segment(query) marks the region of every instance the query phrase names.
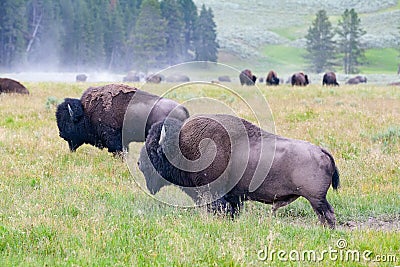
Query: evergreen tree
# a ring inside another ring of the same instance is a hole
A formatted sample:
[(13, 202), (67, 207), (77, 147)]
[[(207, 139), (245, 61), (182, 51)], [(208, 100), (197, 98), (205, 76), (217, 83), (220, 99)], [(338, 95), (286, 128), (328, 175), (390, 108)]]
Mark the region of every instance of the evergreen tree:
[(137, 64), (137, 67), (147, 72), (150, 68), (159, 67), (162, 59), (165, 57), (166, 43), (166, 37), (165, 32), (166, 24), (161, 15), (160, 3), (156, 0), (144, 0), (142, 3), (135, 27), (134, 52), (135, 57), (134, 59)]
[(171, 65), (182, 62), (184, 41), (184, 35), (183, 37), (184, 27), (183, 17), (178, 4), (176, 0), (163, 0), (161, 3), (161, 12), (163, 17), (166, 21), (166, 62)]
[(1, 68), (13, 68), (25, 63), (26, 38), (28, 38), (28, 33), (26, 17), (26, 4), (24, 0), (2, 0), (0, 3), (0, 64)]
[(360, 39), (366, 32), (361, 28), (361, 21), (358, 16), (354, 9), (349, 10), (347, 8), (342, 15), (341, 19), (339, 20), (337, 32), (339, 37), (338, 41), (338, 45), (339, 51), (343, 56), (343, 66), (345, 74), (356, 73), (358, 72), (356, 67), (361, 64), (360, 60), (364, 58), (364, 50), (361, 46)]
[(203, 3), (202, 7), (199, 18), (198, 18), (195, 29), (195, 37), (196, 35), (195, 44), (195, 59), (201, 61), (207, 61), (216, 62), (217, 60), (218, 50), (219, 46), (216, 39), (216, 25), (213, 19), (213, 14), (211, 8), (207, 9)]
[(324, 71), (332, 68), (333, 64), (333, 60), (335, 56), (335, 44), (333, 40), (334, 33), (332, 27), (325, 10), (321, 10), (317, 12), (315, 20), (312, 22), (312, 26), (309, 27), (308, 32), (306, 36), (307, 41), (307, 45), (306, 47), (308, 54), (306, 58), (309, 61), (311, 70), (320, 73)]
[(105, 43), (105, 47), (107, 67), (108, 70), (121, 70), (125, 69), (126, 62), (124, 61), (125, 55), (124, 51), (125, 43), (125, 30), (122, 19), (123, 17), (121, 8), (116, 4), (113, 6), (112, 4), (108, 10), (108, 18), (106, 26), (105, 37), (104, 36)]
[(183, 14), (184, 28), (184, 46), (183, 51), (185, 60), (191, 60), (195, 57), (193, 55), (194, 53), (194, 47), (193, 43), (195, 38), (194, 36), (194, 32), (197, 19), (198, 18), (197, 9), (196, 5), (194, 4), (192, 0), (178, 0), (180, 7), (181, 13)]

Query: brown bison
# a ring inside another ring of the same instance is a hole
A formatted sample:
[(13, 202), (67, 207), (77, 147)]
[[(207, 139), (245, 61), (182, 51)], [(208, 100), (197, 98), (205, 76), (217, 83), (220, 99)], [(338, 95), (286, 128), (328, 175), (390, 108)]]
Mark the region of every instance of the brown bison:
[(302, 72), (297, 72), (299, 73), (294, 73), (291, 78), (291, 82), (292, 86), (307, 86), (309, 84), (309, 80), (307, 75)]
[(218, 79), (218, 81), (223, 82), (231, 82), (231, 80), (229, 76), (225, 75), (221, 76), (219, 76)]
[[(180, 120), (185, 120), (189, 115), (187, 109), (174, 101), (154, 95), (126, 85), (120, 84), (111, 84), (99, 87), (90, 87), (85, 91), (80, 99), (65, 98), (67, 99), (57, 107), (56, 118), (60, 136), (68, 142), (70, 150), (74, 151), (84, 143), (90, 144), (99, 148), (108, 148), (108, 152), (120, 152), (127, 148), (129, 142), (143, 142), (152, 124), (156, 122), (164, 120), (167, 116), (171, 116)], [(124, 123), (127, 125), (123, 144), (122, 139)]]
[(168, 76), (166, 79), (167, 82), (175, 83), (182, 82), (190, 82), (190, 78), (188, 76), (181, 74), (175, 74)]
[(159, 74), (153, 74), (146, 77), (146, 82), (151, 83), (157, 84), (161, 83), (162, 79), (163, 81), (163, 76)]
[(86, 82), (86, 81), (88, 77), (86, 74), (78, 74), (76, 77), (76, 82)]
[(367, 78), (364, 76), (362, 76), (358, 75), (358, 76), (351, 78), (346, 82), (346, 84), (350, 84), (353, 85), (361, 83), (367, 83)]
[[(327, 150), (307, 142), (283, 137), (265, 131), (243, 119), (229, 115), (218, 114), (191, 117), (184, 122), (168, 119), (153, 125), (144, 146), (141, 150), (138, 165), (145, 177), (147, 187), (152, 194), (157, 193), (161, 188), (169, 183), (179, 186), (198, 204), (208, 196), (214, 196), (211, 205), (220, 203), (222, 208), (229, 207), (228, 211), (233, 218), (245, 200), (251, 200), (273, 205), (273, 211), (294, 201), (299, 197), (303, 197), (307, 199), (323, 224), (328, 224), (331, 228), (335, 228), (335, 217), (333, 208), (326, 199), (327, 192), (331, 184), (335, 190), (339, 185), (339, 173), (332, 156)], [(210, 155), (209, 150), (215, 151)]]
[(247, 69), (245, 69), (240, 73), (239, 78), (241, 85), (247, 85), (249, 86), (254, 85), (257, 79), (257, 77), (256, 76), (252, 74), (251, 70)]
[(328, 85), (339, 86), (339, 84), (336, 79), (336, 76), (334, 72), (328, 72), (324, 74), (323, 78), (322, 85)]
[(3, 93), (14, 93), (25, 94), (29, 94), (29, 92), (26, 87), (19, 82), (15, 80), (7, 78), (0, 78), (0, 94)]
[(277, 73), (275, 71), (271, 70), (267, 75), (266, 80), (266, 84), (269, 85), (279, 85), (280, 81), (281, 80), (277, 77)]

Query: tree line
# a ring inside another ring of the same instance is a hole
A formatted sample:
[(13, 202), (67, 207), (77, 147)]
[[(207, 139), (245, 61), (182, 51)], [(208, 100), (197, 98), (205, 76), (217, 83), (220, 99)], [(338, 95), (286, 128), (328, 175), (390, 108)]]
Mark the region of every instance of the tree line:
[(44, 68), (61, 70), (84, 70), (91, 69), (100, 70), (123, 71), (134, 69), (145, 71), (187, 61), (196, 60), (217, 61), (217, 51), (218, 47), (216, 29), (212, 9), (203, 5), (198, 14), (198, 9), (192, 0), (37, 0), (3, 0), (0, 4), (0, 65), (3, 70), (22, 68)]
[(315, 72), (320, 73), (324, 71), (331, 70), (336, 66), (342, 66), (345, 74), (358, 73), (357, 67), (365, 61), (364, 49), (360, 39), (366, 33), (361, 26), (361, 21), (357, 13), (354, 9), (346, 9), (339, 20), (335, 30), (329, 20), (325, 10), (321, 10), (317, 12), (316, 17), (309, 28), (306, 37), (307, 42), (306, 47), (307, 52), (306, 59), (308, 61), (310, 69)]

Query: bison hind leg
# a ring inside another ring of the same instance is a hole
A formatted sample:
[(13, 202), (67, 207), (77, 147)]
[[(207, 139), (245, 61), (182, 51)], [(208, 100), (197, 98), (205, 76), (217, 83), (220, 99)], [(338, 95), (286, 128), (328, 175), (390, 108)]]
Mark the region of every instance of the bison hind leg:
[(309, 200), (314, 210), (318, 216), (320, 222), (324, 225), (328, 225), (331, 229), (335, 229), (336, 220), (333, 207), (329, 204), (325, 197), (324, 199), (320, 199), (314, 200), (316, 199)]

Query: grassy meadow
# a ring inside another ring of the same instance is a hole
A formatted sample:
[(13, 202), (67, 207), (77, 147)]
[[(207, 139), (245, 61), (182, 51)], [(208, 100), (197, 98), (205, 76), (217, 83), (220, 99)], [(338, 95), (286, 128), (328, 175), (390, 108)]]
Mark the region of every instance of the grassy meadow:
[[(169, 206), (159, 202), (140, 189), (124, 161), (89, 145), (81, 146), (75, 154), (69, 152), (67, 143), (59, 137), (55, 117), (55, 105), (65, 97), (79, 97), (87, 87), (98, 84), (33, 82), (25, 84), (31, 94), (27, 96), (1, 94), (0, 102), (0, 266), (314, 266), (400, 266), (400, 89), (396, 87), (372, 85), (343, 86), (331, 88), (313, 84), (304, 89), (283, 85), (274, 88), (258, 85), (272, 110), (277, 133), (288, 137), (306, 140), (329, 149), (335, 157), (341, 176), (341, 187), (336, 193), (330, 188), (327, 199), (336, 210), (337, 230), (330, 230), (322, 227), (308, 202), (301, 198), (279, 211), (275, 217), (270, 214), (270, 206), (257, 203), (247, 202), (240, 216), (234, 221), (209, 214), (202, 208), (182, 208)], [(224, 90), (211, 85), (192, 85), (192, 94), (200, 87), (203, 95), (215, 98), (233, 108), (238, 106), (237, 100)], [(179, 102), (190, 99), (191, 93), (171, 95)], [(152, 85), (153, 93), (162, 93), (169, 84)], [(310, 256), (311, 250), (317, 254), (316, 260)], [(244, 92), (250, 88), (242, 87)]]

